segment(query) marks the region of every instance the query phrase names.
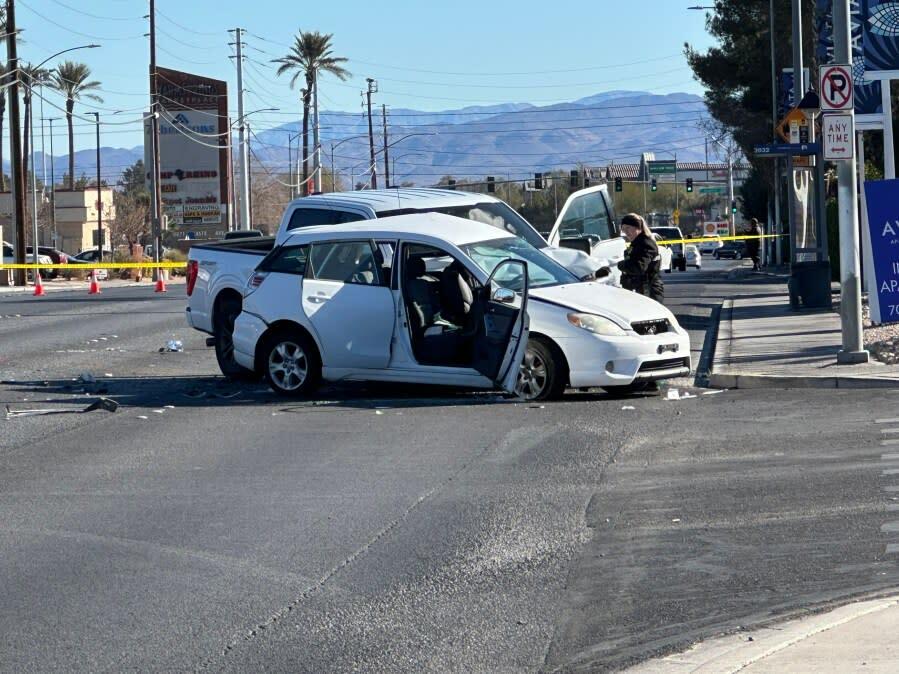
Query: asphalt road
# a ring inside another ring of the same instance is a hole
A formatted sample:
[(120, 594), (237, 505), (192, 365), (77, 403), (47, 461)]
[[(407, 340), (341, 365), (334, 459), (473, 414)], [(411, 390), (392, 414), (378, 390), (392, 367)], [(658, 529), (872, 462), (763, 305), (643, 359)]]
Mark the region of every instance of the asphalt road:
[[(109, 670), (322, 671), (609, 671), (718, 633), (899, 586), (895, 555), (886, 553), (898, 493), (886, 491), (880, 430), (871, 419), (895, 417), (899, 391), (730, 391), (712, 394), (681, 381), (696, 397), (669, 402), (662, 394), (618, 401), (600, 393), (571, 393), (562, 402), (529, 405), (489, 394), (377, 387), (329, 388), (318, 402), (284, 402), (260, 386), (222, 382), (203, 336), (184, 327), (179, 289), (159, 298), (147, 290), (108, 290), (98, 298), (63, 292), (40, 299), (0, 294), (0, 395), (11, 410), (48, 409), (58, 414), (3, 419), (0, 437), (0, 669), (7, 671)], [(727, 293), (765, 294), (765, 280), (727, 280), (728, 262), (666, 277), (669, 303), (691, 332), (696, 363), (715, 307)], [(116, 412), (77, 412), (103, 394), (123, 403)], [(184, 352), (159, 352), (169, 339), (183, 340)]]

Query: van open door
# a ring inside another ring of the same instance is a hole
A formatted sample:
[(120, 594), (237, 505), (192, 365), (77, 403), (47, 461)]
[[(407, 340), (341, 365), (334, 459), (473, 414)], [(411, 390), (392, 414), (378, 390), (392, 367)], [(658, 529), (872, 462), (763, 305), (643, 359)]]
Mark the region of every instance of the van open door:
[(515, 392), (520, 366), (523, 361), (529, 333), (529, 321), (527, 313), (528, 287), (527, 262), (509, 259), (501, 262), (496, 266), (486, 284), (479, 291), (479, 296), (476, 302), (478, 323), (474, 341), (474, 354), (473, 365), (476, 370), (493, 381), (497, 387), (511, 393)]

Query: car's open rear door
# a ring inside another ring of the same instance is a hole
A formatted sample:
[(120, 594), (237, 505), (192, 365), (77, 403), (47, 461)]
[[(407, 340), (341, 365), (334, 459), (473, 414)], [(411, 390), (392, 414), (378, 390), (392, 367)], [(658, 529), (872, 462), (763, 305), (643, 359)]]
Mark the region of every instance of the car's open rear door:
[(477, 301), (479, 317), (474, 349), (474, 368), (493, 381), (497, 387), (511, 393), (515, 392), (520, 366), (523, 361), (528, 338), (529, 322), (527, 312), (528, 288), (527, 265), (524, 261), (508, 259), (499, 263), (480, 292)]

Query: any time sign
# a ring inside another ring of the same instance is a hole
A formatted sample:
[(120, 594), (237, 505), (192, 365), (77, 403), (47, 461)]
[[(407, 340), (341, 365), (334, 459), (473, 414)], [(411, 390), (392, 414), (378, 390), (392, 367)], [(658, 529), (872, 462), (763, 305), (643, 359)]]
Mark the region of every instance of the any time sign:
[(853, 116), (849, 114), (825, 114), (822, 120), (823, 150), (825, 160), (830, 161), (848, 160), (854, 156), (854, 131)]

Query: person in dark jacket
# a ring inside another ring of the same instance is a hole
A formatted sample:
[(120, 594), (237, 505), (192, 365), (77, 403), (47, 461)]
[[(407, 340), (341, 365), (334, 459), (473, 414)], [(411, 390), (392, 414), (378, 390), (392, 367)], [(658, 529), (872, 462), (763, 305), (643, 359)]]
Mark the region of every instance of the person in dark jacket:
[[(753, 262), (753, 270), (757, 271), (761, 269), (760, 262), (760, 253), (761, 239), (757, 238), (751, 238), (746, 240), (746, 248), (747, 256), (751, 258)], [(762, 235), (762, 231), (756, 218), (750, 219), (750, 227), (748, 233), (749, 236), (758, 237)]]
[(661, 259), (658, 246), (652, 235), (651, 231), (641, 216), (632, 212), (621, 218), (621, 231), (630, 244), (624, 260), (618, 263), (618, 267), (622, 274), (622, 287), (643, 294), (660, 303), (664, 303), (664, 286), (661, 276)]

